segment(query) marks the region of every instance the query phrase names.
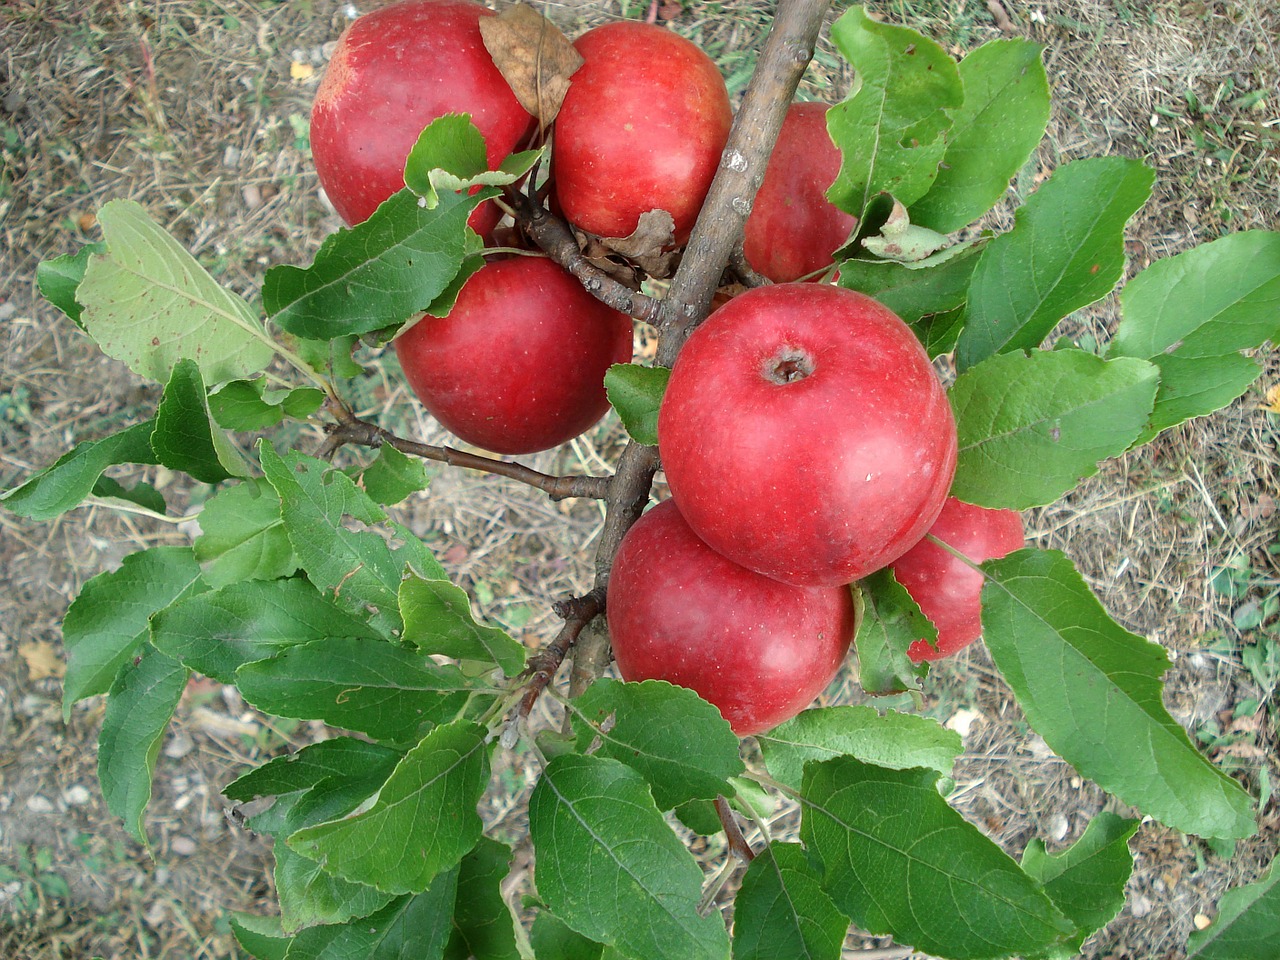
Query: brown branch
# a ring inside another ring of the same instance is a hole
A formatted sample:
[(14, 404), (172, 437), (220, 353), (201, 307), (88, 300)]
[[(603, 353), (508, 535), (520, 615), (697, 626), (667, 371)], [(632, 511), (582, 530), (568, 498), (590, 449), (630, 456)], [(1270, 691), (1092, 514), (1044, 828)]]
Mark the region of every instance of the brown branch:
[(744, 863), (748, 863), (755, 858), (755, 854), (742, 832), (735, 815), (727, 799), (722, 795), (718, 795), (714, 802), (716, 812), (725, 831), (730, 852), (735, 858)]
[(771, 285), (772, 281), (753, 269), (746, 258), (743, 246), (739, 242), (731, 253), (729, 267), (734, 276), (745, 286), (752, 288)]
[(532, 486), (547, 493), (553, 501), (575, 497), (607, 499), (613, 478), (586, 476), (555, 476), (542, 473), (520, 464), (469, 453), (454, 448), (427, 444), (400, 437), (373, 423), (360, 419), (343, 404), (330, 402), (326, 406), (337, 422), (325, 424), (327, 436), (317, 455), (327, 460), (343, 445), (352, 444), (376, 449), (384, 445), (391, 446), (407, 455), (501, 476)]
[[(721, 162), (666, 298), (661, 301), (657, 324), (660, 334), (657, 364), (671, 366), (689, 334), (709, 313), (712, 299), (735, 246), (740, 245), (744, 224), (764, 175), (765, 167), (800, 79), (812, 55), (830, 0), (780, 0), (772, 27), (732, 127)], [(595, 589), (607, 590), (608, 575), (622, 537), (643, 511), (659, 464), (657, 449), (632, 442), (624, 449), (608, 493), (605, 524), (597, 544)], [(592, 631), (582, 638), (574, 652), (569, 694), (576, 697), (595, 681), (608, 662), (608, 631)]]
[(556, 262), (573, 275), (590, 294), (614, 309), (646, 323), (655, 323), (660, 309), (659, 301), (639, 291), (633, 290), (596, 267), (581, 251), (571, 230), (564, 221), (524, 194), (508, 190), (507, 199), (515, 208), (519, 222), (534, 242)]

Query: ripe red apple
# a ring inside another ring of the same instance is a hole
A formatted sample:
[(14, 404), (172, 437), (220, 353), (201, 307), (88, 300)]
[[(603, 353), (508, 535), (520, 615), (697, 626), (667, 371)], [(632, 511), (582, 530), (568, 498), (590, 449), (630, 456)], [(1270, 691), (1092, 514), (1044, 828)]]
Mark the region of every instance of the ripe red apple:
[(799, 102), (790, 106), (744, 231), (744, 255), (752, 268), (776, 283), (795, 281), (833, 264), (832, 253), (848, 239), (858, 219), (836, 207), (825, 195), (840, 170), (842, 156), (827, 132), (826, 119), (829, 104), (814, 102)]
[(833, 286), (795, 283), (751, 289), (714, 312), (690, 337), (676, 360), (658, 416), (659, 450), (671, 491), (690, 527), (715, 550), (745, 567), (794, 585), (823, 586), (850, 583), (892, 562), (920, 539), (936, 519), (953, 479), (957, 449), (956, 429), (946, 394), (917, 338), (894, 313), (863, 294)]
[(674, 218), (676, 244), (686, 241), (718, 165), (733, 118), (725, 84), (714, 62), (696, 45), (665, 28), (640, 22), (618, 21), (591, 29), (574, 43), (586, 63), (575, 73), (554, 127), (553, 172), (556, 198), (567, 219), (587, 231), (603, 237), (627, 237), (636, 229), (640, 215), (654, 208), (667, 210)]
[[(937, 648), (923, 640), (913, 641), (907, 652), (912, 661), (935, 660), (954, 654), (976, 640), (981, 634), (981, 614), (980, 595), (984, 581), (981, 574), (930, 540), (924, 538), (891, 565), (896, 577), (938, 629)], [(983, 508), (949, 497), (937, 519), (928, 532), (976, 563), (1002, 557), (1024, 546), (1025, 540), (1020, 513), (1012, 510)]]
[[(431, 121), (447, 113), (468, 113), (486, 141), (487, 158), (491, 169), (517, 148), (533, 128), (533, 118), (522, 108), (483, 44), (478, 21), (494, 12), (471, 0), (407, 0), (371, 12), (355, 20), (343, 33), (316, 94), (311, 116), (310, 142), (320, 182), (336, 210), (349, 225), (366, 220), (381, 202), (404, 187), (403, 165), (421, 132)], [(484, 236), (491, 232), (501, 215), (492, 203), (484, 203), (471, 218), (471, 226)]]
[(575, 278), (547, 258), (520, 256), (488, 263), (467, 280), (450, 314), (443, 318), (426, 316), (393, 342), (408, 383), (427, 410), (460, 439), (487, 450), (507, 454), (531, 453), (564, 443), (591, 427), (609, 409), (603, 380), (609, 365), (631, 361), (633, 336), (630, 319), (590, 296)]
[(624, 680), (662, 679), (691, 689), (718, 707), (740, 737), (764, 731), (799, 713), (829, 684), (843, 662), (856, 627), (853, 599), (848, 587), (805, 588), (786, 585), (734, 564), (706, 546), (686, 524), (673, 500), (668, 500), (650, 510), (627, 532), (616, 555), (608, 584), (607, 618), (618, 668)]

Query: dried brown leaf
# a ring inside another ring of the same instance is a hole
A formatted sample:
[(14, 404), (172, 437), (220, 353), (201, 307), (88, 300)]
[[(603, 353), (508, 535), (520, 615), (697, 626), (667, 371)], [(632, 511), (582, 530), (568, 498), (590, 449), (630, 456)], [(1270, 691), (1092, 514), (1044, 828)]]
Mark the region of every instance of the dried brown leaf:
[(670, 275), (676, 262), (677, 252), (674, 248), (674, 221), (670, 213), (656, 208), (641, 215), (636, 228), (630, 236), (623, 238), (598, 238), (598, 242), (608, 249), (638, 265), (651, 277), (662, 278)]
[(60, 678), (65, 675), (65, 663), (59, 655), (57, 645), (46, 641), (31, 641), (18, 646), (17, 652), (27, 665), (30, 680), (36, 681), (48, 678)]
[(481, 18), (480, 27), (485, 46), (522, 106), (537, 118), (544, 129), (556, 118), (569, 88), (570, 78), (584, 60), (562, 31), (530, 6), (519, 2), (496, 17)]

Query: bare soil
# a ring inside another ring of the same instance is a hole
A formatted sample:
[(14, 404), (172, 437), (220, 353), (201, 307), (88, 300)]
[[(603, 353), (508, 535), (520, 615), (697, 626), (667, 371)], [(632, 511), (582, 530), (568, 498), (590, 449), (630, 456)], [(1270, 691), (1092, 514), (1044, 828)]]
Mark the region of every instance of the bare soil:
[[(248, 0), (4, 0), (0, 18), (0, 488), (8, 487), (77, 443), (148, 416), (157, 391), (105, 357), (36, 294), (35, 265), (100, 237), (93, 213), (108, 198), (131, 197), (144, 205), (230, 287), (252, 297), (270, 264), (307, 262), (338, 220), (319, 198), (306, 141), (306, 115), (329, 48), (357, 5), (321, 0), (276, 3)], [(0, 956), (26, 960), (238, 957), (224, 913), (271, 909), (270, 855), (266, 843), (228, 821), (220, 788), (248, 764), (317, 736), (316, 727), (274, 725), (221, 686), (194, 682), (165, 741), (147, 824), (152, 850), (136, 845), (106, 812), (94, 777), (101, 702), (82, 703), (62, 722), (60, 619), (84, 582), (142, 546), (185, 540), (186, 529), (89, 505), (48, 524), (28, 523), (0, 510), (0, 907)], [(1270, 0), (1036, 0), (888, 0), (873, 10), (931, 33), (958, 54), (1004, 34), (1043, 42), (1056, 108), (1032, 181), (1068, 159), (1110, 153), (1143, 158), (1158, 170), (1158, 190), (1130, 227), (1130, 271), (1229, 231), (1280, 226), (1280, 9)], [(1252, 611), (1280, 585), (1276, 507), (1280, 418), (1262, 409), (1267, 388), (1280, 383), (1280, 360), (1266, 348), (1259, 384), (1228, 410), (1172, 431), (1141, 451), (1112, 462), (1065, 500), (1027, 516), (1033, 542), (1067, 551), (1119, 622), (1164, 644), (1176, 660), (1167, 680), (1169, 709), (1256, 796), (1278, 782), (1275, 637), (1253, 623)], [(602, 518), (597, 504), (557, 504), (504, 480), (442, 473), (402, 518), (430, 541), (483, 613), (537, 646), (555, 631), (548, 599), (582, 591), (590, 582), (591, 543)], [(1028, 728), (980, 645), (934, 672), (926, 709), (967, 733), (955, 803), (1013, 853), (1037, 835), (1054, 847), (1073, 841), (1109, 799), (1053, 755)], [(1208, 921), (1223, 890), (1255, 878), (1276, 853), (1280, 813), (1273, 798), (1263, 806), (1259, 836), (1223, 851), (1148, 822), (1133, 841), (1137, 862), (1123, 913), (1085, 945), (1087, 958), (1177, 958), (1192, 927)], [(739, 92), (769, 19), (768, 3), (744, 2), (663, 4), (674, 28), (704, 44)], [(391, 364), (355, 388), (365, 409), (384, 407), (398, 430), (431, 440), (442, 433), (412, 405)], [(564, 449), (534, 459), (542, 470), (607, 472), (621, 437), (612, 421)], [(639, 0), (573, 0), (542, 5), (571, 35), (600, 20), (648, 11)], [(836, 99), (851, 79), (824, 46), (805, 84), (808, 95)], [(1113, 298), (1068, 320), (1064, 334), (1104, 341), (1119, 315)], [(178, 510), (191, 496), (172, 475), (147, 472)], [(518, 762), (499, 774), (511, 797), (518, 797), (527, 777)], [(885, 943), (850, 935), (849, 952)], [(1236, 570), (1234, 593), (1223, 593), (1223, 568)]]

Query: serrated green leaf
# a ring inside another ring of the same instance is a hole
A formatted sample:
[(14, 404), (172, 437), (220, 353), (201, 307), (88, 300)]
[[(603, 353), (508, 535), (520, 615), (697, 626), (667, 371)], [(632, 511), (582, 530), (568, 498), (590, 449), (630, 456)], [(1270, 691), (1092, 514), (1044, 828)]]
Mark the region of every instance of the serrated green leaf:
[(156, 647), (204, 675), (224, 683), (236, 683), (236, 671), (245, 664), (274, 657), (292, 646), (332, 637), (361, 638), (373, 643), (381, 639), (381, 634), (364, 620), (339, 608), (323, 596), (307, 581), (300, 579), (238, 582), (173, 603), (151, 619), (151, 638)]
[(129, 489), (111, 477), (101, 476), (93, 486), (92, 495), (104, 499), (116, 499), (132, 504), (161, 515), (166, 513), (167, 505), (161, 493), (149, 483), (139, 482)]
[(1133, 869), (1133, 856), (1127, 844), (1141, 823), (1136, 819), (1125, 819), (1103, 810), (1091, 819), (1083, 835), (1069, 848), (1056, 855), (1048, 854), (1042, 841), (1033, 837), (1024, 852), (1022, 863), (1024, 871), (1042, 885), (1048, 895), (1063, 913), (1076, 925), (1078, 932), (1069, 945), (1073, 952), (1078, 951), (1085, 938), (1112, 920), (1124, 906), (1126, 884)]
[(951, 774), (955, 759), (964, 749), (959, 735), (927, 717), (890, 711), (882, 714), (870, 706), (837, 706), (808, 710), (757, 738), (770, 774), (779, 781), (798, 788), (802, 782), (804, 765), (809, 760), (824, 760), (846, 755), (887, 768), (927, 767), (945, 775)]
[(1023, 40), (1005, 39), (991, 41), (970, 52), (958, 65), (964, 92), (963, 106), (955, 112), (939, 174), (929, 192), (909, 208), (912, 222), (948, 234), (965, 226), (992, 208), (1008, 189), (1010, 179), (1018, 173), (1044, 135), (1050, 113), (1050, 95), (1040, 45)]
[(487, 960), (520, 960), (512, 916), (502, 892), (501, 884), (510, 871), (512, 851), (507, 845), (482, 836), (476, 848), (463, 857), (459, 867), (457, 902), (453, 918), (453, 933), (445, 952), (445, 960), (467, 960), (472, 957)]
[(766, 847), (749, 865), (735, 900), (733, 960), (839, 960), (850, 919), (842, 914), (820, 886), (820, 870), (811, 864), (803, 848), (794, 843), (773, 843)]
[(538, 960), (601, 960), (603, 945), (586, 938), (571, 929), (552, 913), (544, 909), (539, 911), (531, 927), (530, 940)]
[(1019, 351), (991, 357), (960, 376), (950, 391), (958, 435), (958, 462), (951, 492), (956, 498), (985, 507), (1021, 509), (1052, 503), (1098, 469), (1099, 461), (1125, 452), (1146, 425), (1155, 398), (1160, 372), (1148, 361), (1126, 358), (1107, 361), (1079, 349), (1023, 352)]
[(1148, 200), (1155, 172), (1140, 162), (1118, 157), (1102, 157), (1071, 162), (1059, 167), (1017, 211), (1015, 227), (987, 244), (973, 274), (968, 296), (969, 320), (957, 343), (956, 361), (962, 371), (993, 355), (1038, 346), (1063, 317), (1104, 297), (1122, 276), (1125, 258), (1123, 229), (1132, 215)]
[(77, 290), (83, 278), (91, 255), (106, 253), (106, 243), (94, 242), (83, 246), (75, 253), (40, 262), (36, 271), (36, 281), (41, 294), (71, 320), (83, 329), (82, 308), (76, 297)]
[(1251, 798), (1235, 781), (1211, 764), (1197, 749), (1162, 704), (1160, 678), (1170, 664), (1164, 649), (1123, 629), (1109, 617), (1064, 553), (1025, 549), (983, 564), (989, 579), (982, 592), (982, 625), (987, 648), (1032, 725), (1054, 751), (1110, 793), (1175, 829), (1208, 837), (1245, 837), (1255, 833)]
[(823, 886), (839, 908), (870, 934), (888, 935), (921, 951), (961, 960), (1002, 957), (1039, 951), (1073, 933), (1073, 928), (1034, 881), (993, 842), (946, 804), (937, 789), (938, 772), (919, 768), (895, 771), (843, 757), (806, 765), (802, 803), (801, 837), (807, 848), (822, 860), (825, 872)]
[(919, 333), (925, 318), (964, 306), (971, 276), (983, 248), (979, 243), (962, 248), (960, 252), (932, 266), (906, 265), (889, 261), (848, 260), (840, 264), (839, 285), (867, 294), (892, 310)]
[(906, 652), (911, 643), (922, 638), (936, 644), (937, 631), (905, 588), (897, 582), (891, 569), (885, 568), (859, 581), (863, 612), (854, 641), (858, 654), (860, 683), (865, 691), (873, 695), (886, 695), (919, 689), (919, 681), (927, 672), (928, 664), (913, 664)]
[(367, 494), (379, 505), (398, 504), (412, 494), (426, 488), (431, 480), (423, 460), (406, 456), (390, 444), (385, 444), (380, 448), (377, 456), (362, 473), (361, 482)]
[(1256, 882), (1232, 889), (1224, 894), (1218, 905), (1218, 914), (1213, 924), (1205, 930), (1193, 932), (1187, 941), (1187, 960), (1273, 960), (1276, 944), (1280, 939), (1280, 868), (1274, 860), (1263, 876)]
[(278, 265), (268, 270), (263, 285), (263, 306), (276, 323), (289, 332), (311, 340), (327, 340), (346, 335), (359, 335), (398, 325), (428, 307), (449, 285), (461, 268), (466, 248), (467, 219), (477, 204), (494, 193), (489, 189), (473, 195), (446, 194), (435, 208), (427, 209), (413, 192), (405, 188), (387, 200), (366, 220), (347, 230), (341, 230), (324, 241), (310, 268)]
[(429, 208), (439, 203), (439, 193), (464, 191), (477, 186), (500, 186), (513, 183), (525, 174), (544, 153), (542, 149), (517, 153), (505, 159), (497, 171), (489, 170), (484, 139), (468, 114), (447, 114), (432, 121), (419, 136), (406, 161), (405, 182), (408, 187), (424, 198)]
[(190, 547), (154, 547), (126, 556), (118, 570), (100, 574), (86, 583), (68, 609), (63, 622), (63, 637), (67, 655), (67, 670), (63, 686), (63, 718), (69, 718), (72, 704), (87, 697), (108, 692), (123, 666), (139, 652), (148, 639), (150, 617), (172, 603), (207, 589)]
[(400, 585), (399, 602), (404, 624), (403, 639), (427, 654), (440, 654), (459, 659), (498, 664), (507, 676), (515, 676), (524, 668), (526, 649), (502, 630), (477, 623), (472, 614), (470, 600), (465, 591), (446, 580), (427, 580), (410, 575)]
[(226, 429), (246, 431), (260, 430), (281, 422), (286, 416), (299, 419), (309, 416), (319, 408), (326, 398), (322, 390), (309, 387), (301, 387), (286, 391), (274, 391), (268, 396), (265, 377), (231, 381), (208, 396), (209, 408), (216, 422)]
[(81, 318), (88, 333), (107, 355), (120, 360), (141, 377), (162, 383), (167, 380), (174, 365), (183, 358), (195, 360), (207, 384), (251, 376), (264, 370), (275, 354), (275, 347), (260, 321), (244, 301), (217, 283), (181, 245), (152, 219), (140, 204), (127, 200), (111, 200), (97, 212), (107, 243), (107, 254), (92, 256), (75, 296), (84, 308)]
[(126, 830), (138, 841), (149, 846), (143, 826), (143, 817), (152, 792), (152, 778), (162, 739), (187, 683), (190, 671), (174, 660), (147, 645), (141, 648), (138, 656), (122, 666), (111, 687), (99, 739), (98, 778), (108, 810), (123, 820)]
[(933, 41), (909, 29), (871, 20), (863, 7), (852, 7), (831, 27), (831, 39), (858, 74), (853, 94), (828, 112), (828, 131), (842, 154), (842, 167), (826, 195), (839, 208), (860, 217), (874, 195), (887, 192), (907, 207), (925, 195), (936, 177), (946, 146), (946, 134), (951, 125), (951, 113), (962, 106), (964, 95), (956, 62)]
[(618, 413), (629, 435), (640, 444), (657, 445), (657, 426), (658, 410), (670, 376), (670, 369), (665, 367), (647, 367), (637, 364), (613, 364), (606, 373), (604, 381), (609, 402)]
[(284, 960), (292, 938), (284, 933), (278, 917), (262, 917), (245, 914), (233, 914), (227, 919), (237, 943), (255, 960)]
[(284, 960), (441, 960), (450, 928), (449, 921), (456, 898), (457, 871), (450, 871), (440, 875), (430, 890), (419, 894), (397, 898), (376, 914), (340, 925), (311, 927), (297, 934)]
[(275, 657), (246, 664), (236, 672), (237, 682), (246, 700), (271, 715), (303, 719), (320, 719), (336, 727), (362, 732), (378, 740), (402, 743), (413, 741), (424, 724), (449, 722), (465, 704), (471, 685), (455, 666), (435, 664), (423, 655), (380, 640), (340, 637), (328, 638), (291, 646)]
[(157, 410), (151, 444), (160, 463), (169, 468), (183, 472), (204, 483), (217, 483), (231, 477), (247, 476), (247, 465), (243, 456), (220, 429), (211, 422), (204, 385), (199, 368), (194, 360), (181, 359), (174, 366)]
[(321, 374), (339, 381), (359, 377), (367, 373), (367, 369), (355, 361), (354, 352), (362, 340), (358, 335), (344, 335), (325, 340), (320, 340), (301, 338), (292, 338), (298, 356), (312, 369)]
[(480, 838), (482, 826), (476, 807), (488, 781), (489, 766), (484, 729), (469, 721), (461, 720), (433, 729), (399, 763), (378, 794), (372, 806), (352, 816), (306, 828), (287, 838), (290, 848), (322, 864), (327, 872), (392, 893), (419, 893), (434, 885), (438, 875), (455, 867)]
[(729, 946), (726, 930), (718, 912), (704, 917), (697, 912), (703, 873), (662, 817), (643, 778), (630, 767), (607, 757), (566, 754), (549, 762), (529, 801), (529, 829), (536, 856), (536, 882), (539, 895), (564, 923), (587, 938), (616, 947), (625, 957), (679, 957), (683, 960), (728, 960)]
[(361, 739), (340, 736), (309, 744), (290, 754), (274, 758), (248, 772), (225, 787), (221, 792), (232, 801), (248, 802), (266, 796), (283, 797), (308, 791), (327, 778), (359, 772), (362, 776), (370, 776), (380, 782), (388, 776), (401, 755), (390, 748)]
[(1183, 421), (1215, 411), (1240, 396), (1261, 372), (1257, 363), (1239, 353), (1280, 338), (1280, 323), (1275, 305), (1280, 298), (1280, 232), (1247, 231), (1222, 238), (1153, 264), (1128, 283), (1121, 294), (1123, 317), (1107, 355), (1145, 358), (1160, 368), (1161, 381), (1149, 427), (1139, 443)]
[(205, 579), (215, 589), (243, 580), (271, 580), (292, 575), (299, 565), (281, 517), (281, 502), (273, 487), (263, 478), (253, 478), (222, 490), (207, 501), (199, 516), (201, 533), (193, 542), (194, 555), (204, 568)]
[(18, 515), (37, 521), (49, 520), (77, 506), (92, 492), (107, 468), (119, 464), (153, 464), (159, 463), (149, 441), (156, 422), (151, 420), (130, 427), (100, 440), (82, 441), (52, 464), (33, 475), (21, 484), (0, 494), (0, 503)]
[[(595, 739), (600, 743), (595, 755), (608, 756), (632, 767), (648, 781), (658, 809), (666, 810), (693, 799), (713, 799), (718, 795), (732, 795), (734, 789), (727, 781), (745, 770), (739, 754), (739, 740), (717, 708), (698, 697), (693, 691), (658, 680), (629, 683), (602, 678), (569, 705), (579, 750), (584, 752)], [(689, 737), (690, 730), (698, 730), (697, 738)]]

